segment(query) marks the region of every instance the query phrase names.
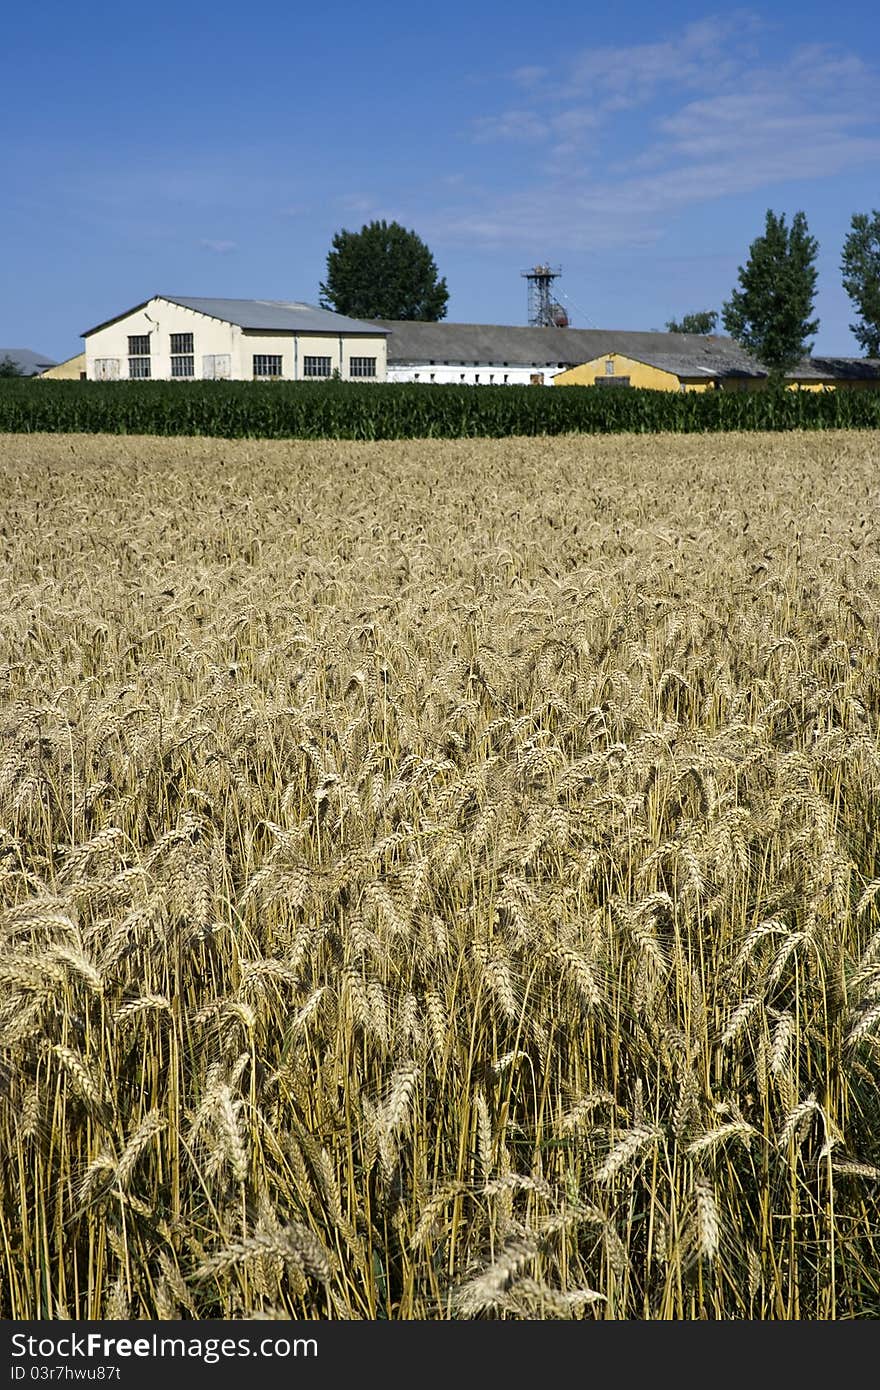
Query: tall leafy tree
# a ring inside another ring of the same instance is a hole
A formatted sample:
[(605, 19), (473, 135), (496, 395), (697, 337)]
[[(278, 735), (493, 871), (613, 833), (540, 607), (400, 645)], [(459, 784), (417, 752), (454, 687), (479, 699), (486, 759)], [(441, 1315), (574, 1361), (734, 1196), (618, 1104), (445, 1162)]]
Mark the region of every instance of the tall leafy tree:
[(722, 306), (723, 326), (746, 350), (769, 369), (772, 376), (778, 378), (812, 351), (812, 343), (806, 341), (818, 330), (819, 320), (812, 317), (817, 275), (815, 263), (819, 242), (809, 234), (805, 213), (796, 212), (789, 229), (784, 214), (777, 216), (768, 208), (764, 233), (752, 242), (747, 263), (738, 270), (739, 287)]
[(666, 322), (666, 330), (671, 333), (706, 335), (713, 333), (718, 322), (718, 313), (714, 311), (700, 311), (684, 315), (681, 321), (671, 320)]
[(438, 321), (446, 315), (448, 292), (445, 278), (439, 278), (434, 256), (418, 235), (397, 223), (381, 220), (364, 225), (359, 233), (342, 229), (334, 237), (327, 258), (326, 280), (320, 284), (321, 304), (325, 307), (358, 318)]
[(880, 357), (880, 211), (873, 210), (870, 218), (865, 214), (854, 214), (851, 221), (851, 229), (844, 242), (841, 265), (844, 287), (860, 317), (860, 322), (849, 327), (867, 357)]
[(23, 372), (13, 358), (7, 354), (0, 361), (0, 378), (6, 378), (19, 377), (23, 376)]

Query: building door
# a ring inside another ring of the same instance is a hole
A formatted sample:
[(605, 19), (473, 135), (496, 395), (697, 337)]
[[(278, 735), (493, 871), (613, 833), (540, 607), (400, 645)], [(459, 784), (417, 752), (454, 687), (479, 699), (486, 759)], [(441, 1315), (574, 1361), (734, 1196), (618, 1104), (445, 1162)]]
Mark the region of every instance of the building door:
[(231, 376), (231, 354), (210, 354), (203, 356), (203, 379), (229, 380)]

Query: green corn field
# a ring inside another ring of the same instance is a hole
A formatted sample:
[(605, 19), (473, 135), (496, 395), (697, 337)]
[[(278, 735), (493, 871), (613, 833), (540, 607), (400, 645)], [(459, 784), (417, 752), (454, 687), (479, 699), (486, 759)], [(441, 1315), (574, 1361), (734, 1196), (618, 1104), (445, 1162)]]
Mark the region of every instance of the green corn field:
[(546, 435), (811, 429), (880, 429), (880, 390), (807, 391), (719, 391), (678, 393), (638, 389), (612, 391), (589, 388), (485, 387), (419, 384), (324, 382), (116, 382), (0, 381), (0, 432), (104, 433), (235, 438), (363, 439), (468, 438)]

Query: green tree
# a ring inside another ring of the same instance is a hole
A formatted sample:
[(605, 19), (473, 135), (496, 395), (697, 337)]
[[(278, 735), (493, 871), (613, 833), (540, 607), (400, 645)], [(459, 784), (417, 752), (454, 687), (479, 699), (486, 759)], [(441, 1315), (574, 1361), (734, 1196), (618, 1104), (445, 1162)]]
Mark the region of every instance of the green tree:
[(7, 353), (0, 362), (0, 378), (22, 377), (23, 373), (17, 363)]
[(701, 311), (684, 315), (681, 321), (671, 320), (666, 322), (666, 330), (671, 333), (676, 333), (706, 335), (713, 333), (718, 322), (718, 313), (714, 311)]
[(819, 242), (809, 235), (805, 214), (801, 211), (795, 214), (790, 228), (786, 227), (785, 214), (777, 216), (768, 208), (764, 233), (751, 243), (748, 263), (739, 269), (739, 287), (722, 306), (723, 326), (748, 352), (769, 369), (772, 377), (780, 378), (813, 349), (807, 340), (819, 327), (819, 319), (811, 319), (817, 276), (815, 262)]
[(841, 265), (843, 286), (860, 316), (860, 322), (849, 327), (867, 357), (880, 357), (880, 211), (873, 210), (871, 217), (866, 214), (857, 214), (852, 217), (850, 231), (844, 242)]
[(446, 315), (448, 297), (447, 280), (438, 278), (437, 266), (429, 249), (415, 232), (407, 230), (397, 223), (382, 220), (365, 224), (358, 233), (343, 229), (334, 236), (327, 258), (326, 280), (320, 285), (321, 306), (358, 318), (438, 321)]

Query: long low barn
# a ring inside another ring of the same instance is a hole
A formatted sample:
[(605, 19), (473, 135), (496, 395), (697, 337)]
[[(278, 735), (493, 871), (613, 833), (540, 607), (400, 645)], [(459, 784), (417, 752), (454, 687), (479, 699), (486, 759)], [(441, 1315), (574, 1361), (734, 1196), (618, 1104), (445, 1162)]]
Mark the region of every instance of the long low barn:
[[(646, 363), (659, 356), (678, 364), (689, 378), (704, 385), (711, 379), (764, 379), (765, 373), (731, 337), (568, 328), (552, 328), (376, 320), (378, 326), (388, 331), (388, 380), (489, 385), (500, 384), (550, 384), (558, 377), (616, 353)], [(598, 374), (604, 378), (604, 366)]]
[[(732, 337), (648, 332), (377, 320), (376, 325), (388, 331), (388, 381), (489, 385), (530, 384), (633, 386), (670, 390), (753, 389), (765, 386), (769, 374)], [(791, 385), (818, 389), (855, 385), (880, 387), (880, 361), (843, 358), (810, 358), (787, 375)]]

